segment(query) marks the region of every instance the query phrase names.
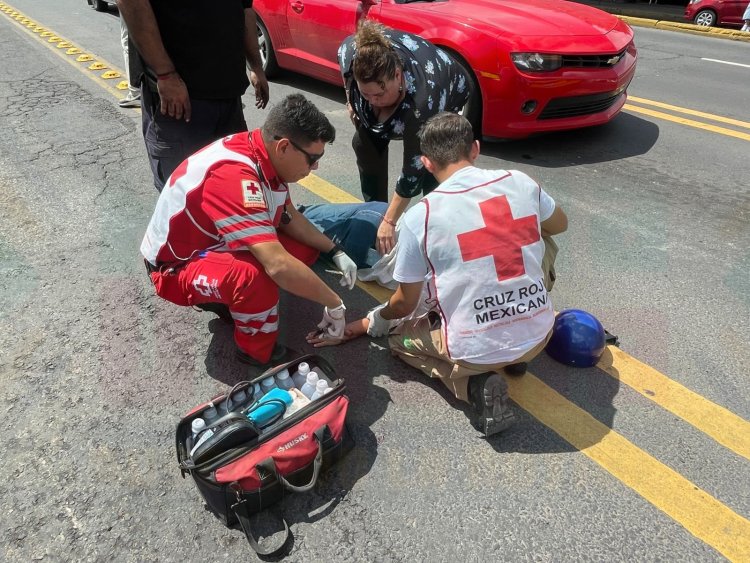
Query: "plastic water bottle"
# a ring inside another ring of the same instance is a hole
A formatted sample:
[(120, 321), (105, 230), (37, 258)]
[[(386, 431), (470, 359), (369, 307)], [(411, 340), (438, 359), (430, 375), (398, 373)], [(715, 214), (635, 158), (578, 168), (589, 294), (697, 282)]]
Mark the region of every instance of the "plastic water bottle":
[(214, 406), (207, 408), (203, 413), (203, 418), (207, 427), (211, 426), (219, 417), (219, 414), (217, 410)]
[(310, 366), (305, 362), (301, 362), (298, 366), (297, 372), (292, 376), (293, 381), (296, 388), (301, 389), (306, 382), (307, 374), (310, 373)]
[(271, 390), (277, 387), (273, 376), (270, 376), (262, 380), (261, 385), (261, 389), (264, 394), (268, 393)]
[(253, 399), (256, 400), (262, 397), (263, 393), (262, 389), (259, 383), (255, 383), (253, 387)]
[(316, 386), (318, 382), (318, 374), (315, 372), (311, 372), (307, 374), (306, 381), (300, 389), (300, 391), (310, 400), (316, 389)]
[(278, 388), (284, 390), (288, 390), (295, 386), (292, 378), (290, 376), (288, 370), (284, 369), (276, 375), (276, 384)]
[(327, 380), (319, 379), (316, 384), (316, 387), (314, 392), (310, 398), (312, 401), (322, 396), (329, 387)]
[(202, 431), (206, 429), (206, 424), (204, 419), (199, 417), (193, 420), (191, 424), (192, 434), (194, 441)]
[(245, 389), (241, 389), (235, 392), (230, 398), (229, 406), (229, 410), (231, 411), (239, 409), (243, 404), (247, 402), (248, 398)]

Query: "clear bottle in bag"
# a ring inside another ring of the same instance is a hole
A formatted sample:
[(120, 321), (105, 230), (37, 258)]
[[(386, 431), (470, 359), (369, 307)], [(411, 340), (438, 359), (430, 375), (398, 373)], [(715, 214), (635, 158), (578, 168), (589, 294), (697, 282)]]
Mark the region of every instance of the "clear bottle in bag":
[(295, 387), (293, 379), (290, 376), (288, 370), (284, 369), (276, 375), (276, 384), (278, 388), (284, 390), (288, 390)]
[(318, 382), (318, 374), (314, 372), (307, 373), (306, 381), (300, 390), (309, 400), (311, 398), (316, 389), (316, 386)]
[(294, 385), (297, 389), (301, 389), (304, 384), (305, 384), (308, 373), (310, 373), (310, 369), (309, 365), (305, 362), (301, 362), (298, 366), (297, 370), (292, 377)]
[(320, 397), (324, 395), (327, 389), (329, 389), (328, 382), (322, 379), (319, 379), (316, 384), (316, 388), (314, 392), (310, 398), (311, 401), (313, 401)]
[(264, 395), (274, 388), (277, 388), (277, 386), (273, 376), (269, 376), (261, 381), (261, 389)]

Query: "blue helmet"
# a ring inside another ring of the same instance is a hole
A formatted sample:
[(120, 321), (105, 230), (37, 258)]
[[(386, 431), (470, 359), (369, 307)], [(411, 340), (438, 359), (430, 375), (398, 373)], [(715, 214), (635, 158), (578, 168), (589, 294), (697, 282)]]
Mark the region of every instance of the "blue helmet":
[(556, 317), (553, 329), (553, 333), (545, 349), (552, 358), (562, 363), (576, 367), (592, 367), (598, 362), (606, 347), (604, 328), (597, 318), (585, 311), (577, 309), (567, 309), (560, 312)]

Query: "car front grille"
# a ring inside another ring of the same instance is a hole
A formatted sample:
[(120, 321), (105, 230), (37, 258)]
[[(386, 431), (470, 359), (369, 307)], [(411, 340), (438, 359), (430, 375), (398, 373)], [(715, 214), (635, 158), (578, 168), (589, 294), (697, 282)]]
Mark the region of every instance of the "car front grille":
[(624, 87), (614, 92), (600, 94), (552, 99), (545, 107), (538, 117), (539, 120), (556, 119), (575, 117), (598, 113), (609, 109), (623, 93)]
[(562, 55), (562, 66), (569, 68), (609, 68), (617, 64), (625, 54), (628, 49), (624, 49), (620, 52), (615, 54), (601, 55)]

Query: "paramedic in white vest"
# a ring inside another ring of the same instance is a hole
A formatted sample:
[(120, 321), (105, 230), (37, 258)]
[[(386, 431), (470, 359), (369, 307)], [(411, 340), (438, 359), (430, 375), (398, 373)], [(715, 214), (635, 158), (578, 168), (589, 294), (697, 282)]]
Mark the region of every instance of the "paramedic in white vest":
[(279, 288), (324, 306), (323, 319), (318, 326), (328, 336), (342, 335), (345, 327), (345, 309), (342, 299), (308, 267), (324, 252), (344, 275), (340, 282), (351, 290), (356, 280), (356, 264), (327, 237), (320, 232), (292, 205), (288, 184), (299, 181), (317, 168), (326, 144), (334, 141), (335, 130), (324, 114), (300, 94), (292, 94), (272, 108), (262, 128), (225, 137), (193, 154), (175, 169), (161, 193), (141, 246), (150, 277), (159, 296), (178, 305), (193, 306), (213, 312), (234, 325), (234, 336), (240, 360), (255, 366), (278, 362), (286, 355), (286, 349), (277, 343), (279, 316)]
[[(462, 116), (443, 112), (429, 119), (419, 132), (423, 164), (441, 184), (405, 214), (400, 225), (393, 278), (400, 284), (388, 302), (372, 310), (365, 320), (349, 324), (346, 339), (366, 332), (372, 336), (383, 336), (393, 328), (388, 341), (394, 355), (430, 376), (439, 378), (458, 399), (469, 402), (474, 408), (476, 426), (487, 435), (505, 430), (515, 418), (507, 402), (507, 384), (498, 372), (503, 370), (510, 375), (523, 375), (527, 363), (542, 351), (551, 335), (555, 315), (548, 293), (554, 280), (554, 263), (557, 247), (550, 237), (567, 229), (567, 216), (535, 181), (519, 171), (485, 170), (472, 166), (479, 153), (479, 142), (473, 139), (471, 124)], [(428, 315), (398, 323), (413, 312), (424, 299), (431, 306)]]

